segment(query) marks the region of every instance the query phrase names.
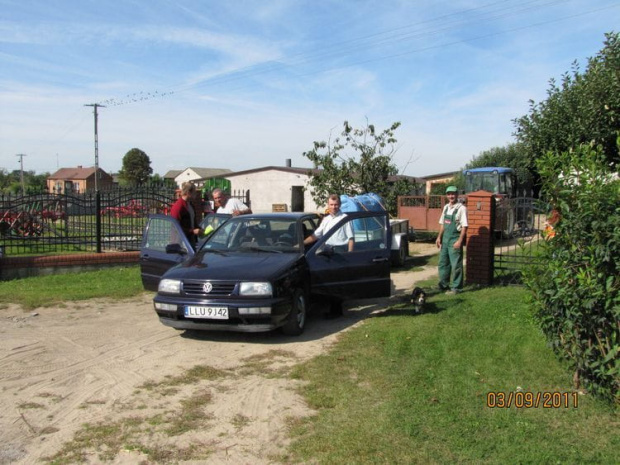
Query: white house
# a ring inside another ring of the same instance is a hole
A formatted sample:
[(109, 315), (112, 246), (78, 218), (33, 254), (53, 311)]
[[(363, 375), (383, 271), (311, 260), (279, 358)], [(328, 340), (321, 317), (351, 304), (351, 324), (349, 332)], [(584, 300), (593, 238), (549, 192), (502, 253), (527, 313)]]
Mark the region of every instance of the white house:
[(317, 206), (311, 196), (308, 183), (310, 178), (309, 173), (315, 170), (311, 168), (299, 168), (291, 167), (287, 159), (287, 166), (269, 166), (217, 176), (228, 179), (231, 183), (232, 191), (250, 191), (251, 207), (254, 213), (278, 211), (323, 211), (325, 206)]

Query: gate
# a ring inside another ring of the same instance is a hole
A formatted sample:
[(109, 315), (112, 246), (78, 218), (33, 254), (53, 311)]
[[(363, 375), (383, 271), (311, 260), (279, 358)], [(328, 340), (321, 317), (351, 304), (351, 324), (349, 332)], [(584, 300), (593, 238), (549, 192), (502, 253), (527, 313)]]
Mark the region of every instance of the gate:
[(529, 197), (518, 197), (501, 199), (496, 202), (493, 230), (495, 239), (494, 246), (494, 284), (521, 284), (523, 269), (529, 265), (537, 262), (538, 252), (542, 239), (542, 233), (547, 225), (547, 216), (549, 212), (549, 205), (537, 199)]
[(439, 219), (442, 213), (444, 205), (448, 202), (445, 195), (426, 195), (422, 196), (398, 196), (398, 210), (397, 214), (399, 219), (408, 219), (410, 227), (413, 227), (415, 231), (439, 231)]

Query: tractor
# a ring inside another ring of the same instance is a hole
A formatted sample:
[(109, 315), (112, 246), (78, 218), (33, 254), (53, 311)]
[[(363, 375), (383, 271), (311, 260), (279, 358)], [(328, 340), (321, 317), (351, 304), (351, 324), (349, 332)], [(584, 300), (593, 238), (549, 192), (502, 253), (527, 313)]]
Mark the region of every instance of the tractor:
[(505, 239), (511, 238), (517, 235), (527, 235), (533, 230), (534, 222), (534, 211), (532, 199), (516, 196), (517, 190), (517, 179), (513, 169), (502, 167), (485, 167), (468, 169), (462, 172), (465, 178), (465, 194), (482, 190), (495, 194), (496, 204), (495, 233)]

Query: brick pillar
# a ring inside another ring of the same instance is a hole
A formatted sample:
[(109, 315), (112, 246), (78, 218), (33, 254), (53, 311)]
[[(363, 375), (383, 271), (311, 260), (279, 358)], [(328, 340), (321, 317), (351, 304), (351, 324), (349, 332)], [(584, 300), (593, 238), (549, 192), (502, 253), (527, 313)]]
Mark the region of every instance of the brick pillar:
[(494, 272), (493, 261), (494, 244), (493, 243), (493, 216), (495, 212), (495, 198), (493, 194), (485, 191), (478, 191), (468, 194), (467, 199), (468, 231), (467, 235), (466, 254), (466, 283), (471, 284), (490, 285), (493, 281), (493, 276)]

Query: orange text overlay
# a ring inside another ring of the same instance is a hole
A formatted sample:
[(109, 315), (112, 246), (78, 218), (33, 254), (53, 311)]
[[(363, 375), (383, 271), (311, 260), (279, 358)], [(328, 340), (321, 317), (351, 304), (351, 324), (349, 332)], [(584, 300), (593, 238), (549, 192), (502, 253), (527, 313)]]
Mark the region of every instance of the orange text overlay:
[(578, 408), (578, 392), (553, 392), (549, 391), (535, 392), (520, 391), (508, 392), (500, 392), (492, 391), (487, 394), (487, 407), (492, 408), (509, 408), (513, 407), (520, 408), (552, 408), (556, 409), (563, 408)]

